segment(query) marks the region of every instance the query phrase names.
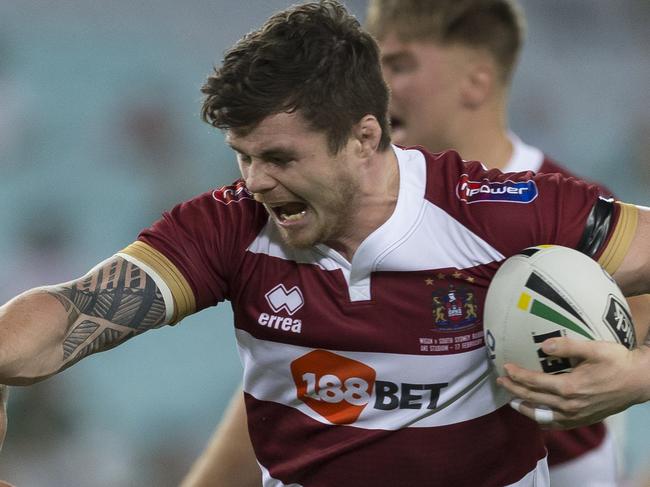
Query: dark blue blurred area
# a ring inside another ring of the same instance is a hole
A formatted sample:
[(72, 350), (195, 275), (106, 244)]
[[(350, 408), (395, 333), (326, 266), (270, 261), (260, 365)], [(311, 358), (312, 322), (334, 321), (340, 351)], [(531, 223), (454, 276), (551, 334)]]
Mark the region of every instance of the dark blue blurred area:
[[(0, 2), (0, 276), (0, 302), (30, 287), (74, 279), (134, 240), (138, 232), (177, 202), (237, 178), (236, 162), (219, 132), (200, 121), (200, 85), (231, 43), (258, 25), (274, 11), (292, 4), (286, 1), (128, 0), (26, 0)], [(0, 477), (22, 487), (176, 486), (208, 439), (238, 381), (240, 369), (228, 303), (185, 319), (181, 324), (145, 334), (112, 351), (91, 357), (53, 379), (29, 388), (11, 388), (9, 433), (0, 460)], [(529, 34), (519, 69), (515, 75), (511, 111), (512, 128), (526, 141), (540, 147), (581, 174), (606, 183), (624, 200), (650, 204), (650, 55), (650, 2), (637, 0), (525, 0)], [(647, 465), (650, 424), (650, 407), (638, 406), (627, 416), (625, 463), (631, 476)], [(365, 0), (347, 1), (350, 9), (363, 19)]]

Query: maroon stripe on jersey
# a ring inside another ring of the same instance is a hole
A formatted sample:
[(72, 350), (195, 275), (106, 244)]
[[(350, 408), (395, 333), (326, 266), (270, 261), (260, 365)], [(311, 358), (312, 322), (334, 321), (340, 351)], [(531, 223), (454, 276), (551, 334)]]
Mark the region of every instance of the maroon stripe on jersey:
[(606, 426), (602, 423), (597, 423), (592, 425), (568, 430), (551, 430), (543, 432), (544, 441), (549, 451), (548, 460), (550, 466), (557, 465), (576, 458), (600, 446), (604, 440), (606, 433)]
[(306, 487), (359, 486), (387, 487), (427, 485), (489, 487), (502, 486), (516, 482), (536, 467), (537, 462), (546, 455), (539, 429), (535, 423), (505, 406), (491, 414), (472, 420), (448, 426), (425, 428), (408, 428), (395, 431), (362, 429), (348, 426), (332, 426), (315, 421), (294, 408), (267, 401), (259, 401), (245, 393), (250, 432), (257, 458), (273, 477), (285, 483), (297, 483)]
[[(246, 331), (258, 339), (312, 348), (425, 355), (445, 355), (470, 351), (483, 346), (482, 312), (487, 286), (497, 266), (490, 264), (462, 270), (450, 268), (410, 272), (374, 272), (371, 277), (371, 301), (350, 302), (346, 283), (341, 271), (327, 271), (310, 264), (302, 264), (263, 254), (248, 253), (244, 260), (239, 279), (245, 279), (246, 285), (235, 286), (238, 293), (233, 302), (236, 327)], [(266, 296), (279, 285), (283, 286), (283, 294), (295, 288), (300, 290), (302, 302), (292, 314), (286, 309), (272, 308), (273, 304)], [(458, 304), (456, 314), (452, 316), (448, 308), (450, 288)]]

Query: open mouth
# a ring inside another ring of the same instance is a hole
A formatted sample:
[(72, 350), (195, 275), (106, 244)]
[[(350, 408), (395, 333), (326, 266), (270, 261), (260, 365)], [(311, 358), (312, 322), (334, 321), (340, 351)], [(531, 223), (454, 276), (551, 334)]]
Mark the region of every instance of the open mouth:
[(307, 214), (307, 205), (300, 202), (292, 202), (285, 204), (271, 207), (278, 220), (282, 223), (291, 223), (299, 221)]

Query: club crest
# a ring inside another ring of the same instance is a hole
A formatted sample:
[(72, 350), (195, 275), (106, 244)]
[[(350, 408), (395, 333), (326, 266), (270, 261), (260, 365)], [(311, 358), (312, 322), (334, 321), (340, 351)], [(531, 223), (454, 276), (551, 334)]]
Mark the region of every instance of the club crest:
[(470, 289), (463, 287), (459, 287), (449, 284), (447, 288), (434, 291), (432, 293), (433, 320), (435, 328), (440, 331), (458, 331), (472, 326), (476, 324), (478, 320), (478, 308), (474, 294)]

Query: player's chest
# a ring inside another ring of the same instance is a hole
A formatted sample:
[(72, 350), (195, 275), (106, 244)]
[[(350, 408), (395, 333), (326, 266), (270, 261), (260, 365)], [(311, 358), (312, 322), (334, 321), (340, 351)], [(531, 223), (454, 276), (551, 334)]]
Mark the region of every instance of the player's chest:
[[(315, 265), (301, 264), (280, 259), (259, 258), (250, 260), (242, 269), (241, 277), (233, 290), (233, 305), (236, 327), (259, 339), (314, 348), (410, 354), (441, 355), (460, 353), (483, 347), (482, 311), (490, 270), (481, 267), (461, 270), (453, 268), (398, 272), (374, 272), (351, 283), (350, 276), (339, 270), (326, 270)], [(355, 300), (350, 288), (362, 280), (370, 299)]]

